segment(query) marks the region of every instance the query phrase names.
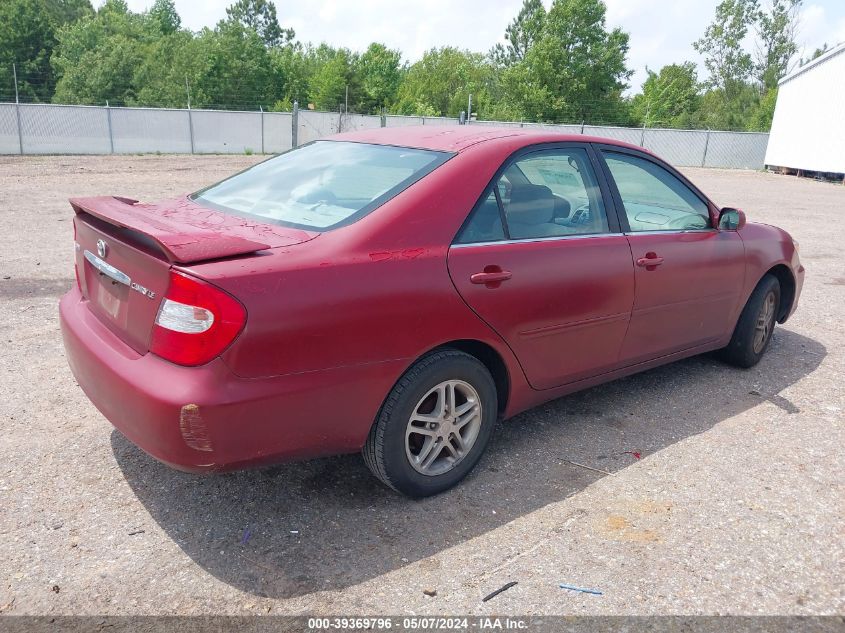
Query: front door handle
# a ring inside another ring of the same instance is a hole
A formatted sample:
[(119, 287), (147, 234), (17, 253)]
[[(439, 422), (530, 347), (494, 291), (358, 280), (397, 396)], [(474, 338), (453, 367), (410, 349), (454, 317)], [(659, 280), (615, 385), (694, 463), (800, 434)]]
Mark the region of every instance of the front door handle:
[(502, 269), (498, 266), (492, 265), (485, 267), (484, 271), (472, 274), (470, 278), (471, 283), (481, 285), (485, 285), (489, 288), (497, 288), (503, 282), (512, 278), (512, 272)]
[(653, 270), (664, 262), (664, 258), (658, 256), (653, 252), (648, 252), (645, 256), (636, 260), (636, 264), (641, 267), (645, 267), (647, 271), (648, 270)]

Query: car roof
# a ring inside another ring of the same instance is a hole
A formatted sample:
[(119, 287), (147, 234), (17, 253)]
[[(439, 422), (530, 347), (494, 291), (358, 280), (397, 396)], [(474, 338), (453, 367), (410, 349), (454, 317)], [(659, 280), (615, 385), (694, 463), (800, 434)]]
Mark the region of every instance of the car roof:
[(521, 145), (551, 142), (590, 142), (614, 145), (649, 152), (639, 147), (613, 139), (577, 134), (568, 134), (545, 129), (536, 129), (513, 127), (498, 127), (475, 124), (467, 125), (435, 125), (405, 126), (369, 129), (338, 134), (331, 137), (331, 141), (348, 141), (424, 149), (439, 151), (460, 152), (479, 143), (489, 143), (505, 139), (515, 141), (517, 137), (524, 141)]

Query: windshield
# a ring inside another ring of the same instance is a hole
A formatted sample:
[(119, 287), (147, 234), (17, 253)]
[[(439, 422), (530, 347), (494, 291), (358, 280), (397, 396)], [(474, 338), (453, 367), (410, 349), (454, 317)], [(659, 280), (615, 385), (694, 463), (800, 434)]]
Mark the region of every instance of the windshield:
[(191, 196), (195, 202), (220, 210), (307, 230), (324, 231), (354, 222), (384, 203), (449, 159), (453, 154), (442, 152), (349, 142), (318, 141), (269, 159)]

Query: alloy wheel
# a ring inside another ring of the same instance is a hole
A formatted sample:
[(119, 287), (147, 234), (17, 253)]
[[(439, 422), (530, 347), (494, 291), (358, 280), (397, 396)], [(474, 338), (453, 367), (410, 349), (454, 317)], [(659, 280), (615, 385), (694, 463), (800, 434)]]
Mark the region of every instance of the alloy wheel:
[(479, 434), (482, 421), (482, 405), (477, 391), (473, 386), (463, 380), (449, 380), (440, 383), (428, 391), (417, 404), (407, 424), (405, 445), (407, 457), (411, 466), (419, 473), (429, 476), (441, 475), (453, 469), (471, 450)]
[(769, 292), (764, 299), (763, 304), (758, 315), (755, 327), (753, 343), (753, 350), (755, 354), (760, 354), (767, 342), (771, 334), (775, 319), (775, 306), (776, 298), (774, 292)]

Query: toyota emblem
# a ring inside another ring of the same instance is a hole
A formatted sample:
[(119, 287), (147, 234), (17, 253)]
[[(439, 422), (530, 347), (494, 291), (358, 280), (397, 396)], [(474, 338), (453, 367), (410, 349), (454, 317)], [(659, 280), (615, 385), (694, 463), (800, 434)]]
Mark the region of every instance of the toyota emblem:
[(97, 252), (100, 258), (105, 258), (107, 254), (108, 250), (107, 244), (101, 239), (97, 241)]

